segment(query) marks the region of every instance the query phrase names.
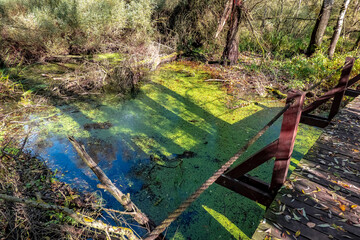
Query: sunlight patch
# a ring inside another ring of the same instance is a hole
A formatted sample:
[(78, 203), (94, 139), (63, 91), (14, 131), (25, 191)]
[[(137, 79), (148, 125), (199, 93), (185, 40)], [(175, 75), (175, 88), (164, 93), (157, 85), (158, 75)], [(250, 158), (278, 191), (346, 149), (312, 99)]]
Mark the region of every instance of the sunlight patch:
[(232, 235), (236, 238), (234, 239), (251, 239), (244, 233), (233, 223), (225, 216), (210, 208), (204, 205), (201, 206), (216, 220)]

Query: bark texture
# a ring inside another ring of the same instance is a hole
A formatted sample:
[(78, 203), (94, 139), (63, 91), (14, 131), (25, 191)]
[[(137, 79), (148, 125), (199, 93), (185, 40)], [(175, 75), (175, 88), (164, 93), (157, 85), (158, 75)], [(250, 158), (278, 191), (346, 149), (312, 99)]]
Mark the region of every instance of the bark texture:
[(238, 59), (239, 55), (239, 49), (238, 51), (239, 43), (239, 37), (238, 33), (240, 22), (241, 16), (241, 12), (242, 0), (233, 0), (232, 8), (231, 11), (230, 22), (229, 31), (228, 29), (226, 44), (225, 48), (223, 52), (222, 59), (223, 64), (228, 65), (232, 65), (236, 63)]
[(316, 22), (315, 26), (312, 33), (310, 42), (307, 51), (307, 55), (310, 56), (314, 53), (317, 48), (320, 47), (322, 42), (324, 33), (328, 24), (328, 23), (330, 16), (332, 7), (334, 3), (334, 0), (324, 0), (323, 3), (321, 10), (317, 19)]
[(338, 18), (337, 22), (331, 41), (328, 54), (329, 54), (329, 58), (332, 59), (336, 48), (337, 43), (339, 39), (343, 25), (347, 9), (349, 5), (350, 1), (351, 0), (344, 0), (343, 4), (340, 11), (340, 14)]

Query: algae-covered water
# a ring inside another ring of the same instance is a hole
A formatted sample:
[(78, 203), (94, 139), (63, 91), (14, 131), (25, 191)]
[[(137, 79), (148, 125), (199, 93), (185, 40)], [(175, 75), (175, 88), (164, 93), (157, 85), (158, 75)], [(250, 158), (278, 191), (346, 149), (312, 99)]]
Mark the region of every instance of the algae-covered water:
[[(28, 145), (31, 150), (47, 162), (49, 166), (58, 172), (58, 176), (80, 190), (95, 191), (98, 182), (95, 176), (82, 162), (66, 138), (67, 135), (72, 135), (85, 146), (86, 150), (98, 163), (112, 181), (125, 193), (129, 193), (137, 206), (158, 224), (236, 152), (282, 108), (284, 101), (269, 99), (258, 99), (256, 103), (232, 110), (226, 107), (228, 96), (221, 83), (204, 80), (211, 78), (210, 73), (203, 69), (184, 63), (163, 65), (159, 70), (152, 74), (150, 81), (142, 86), (140, 92), (135, 99), (121, 100), (114, 96), (102, 95), (87, 101), (81, 101), (67, 105), (58, 106), (50, 113), (33, 114), (28, 128), (33, 133)], [(218, 185), (214, 184), (171, 225), (166, 234), (169, 239), (246, 239), (252, 236), (264, 212), (264, 207)], [(291, 170), (319, 136), (320, 130), (301, 125), (299, 131), (294, 151)], [(279, 134), (281, 121), (278, 121), (238, 161), (239, 162), (277, 138)], [(251, 174), (267, 181), (270, 181), (273, 162), (268, 162), (254, 170)], [(101, 192), (111, 208), (122, 209), (107, 193)]]

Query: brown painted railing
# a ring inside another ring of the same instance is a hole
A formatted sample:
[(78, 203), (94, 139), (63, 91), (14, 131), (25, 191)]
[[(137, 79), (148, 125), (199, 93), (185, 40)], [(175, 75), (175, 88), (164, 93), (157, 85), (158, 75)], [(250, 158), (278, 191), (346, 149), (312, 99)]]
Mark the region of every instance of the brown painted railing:
[[(328, 125), (332, 119), (338, 112), (344, 95), (355, 97), (360, 95), (360, 91), (350, 89), (348, 88), (360, 80), (360, 74), (349, 80), (350, 74), (354, 64), (355, 58), (346, 58), (345, 64), (342, 68), (341, 76), (338, 84), (332, 89), (303, 109), (305, 93), (298, 91), (290, 91), (287, 96), (286, 105), (282, 111), (280, 112), (241, 149), (232, 157), (218, 170), (199, 188), (189, 197), (154, 230), (148, 236), (145, 240), (151, 240), (155, 239), (189, 206), (211, 185), (215, 182), (227, 188), (264, 205), (268, 207), (273, 200), (277, 192), (282, 186), (286, 179), (297, 132), (297, 129), (300, 122), (313, 126), (324, 127)], [(231, 165), (279, 118), (283, 114), (284, 114), (279, 138), (268, 145), (234, 168), (228, 170)], [(261, 180), (247, 174), (252, 170), (275, 157), (271, 183), (267, 183)], [(328, 118), (308, 114), (332, 98), (334, 98)]]
[[(360, 95), (360, 91), (353, 90), (348, 88), (350, 87), (360, 80), (360, 74), (349, 80), (351, 71), (353, 67), (355, 60), (354, 58), (347, 57), (344, 66), (342, 70), (341, 76), (338, 84), (332, 89), (316, 99), (313, 103), (303, 109), (301, 118), (300, 122), (308, 125), (320, 127), (326, 127), (330, 123), (333, 118), (339, 111), (342, 100), (345, 95), (355, 97)], [(313, 111), (323, 104), (330, 100), (332, 97), (333, 99), (330, 111), (328, 117), (317, 116), (309, 113)]]
[[(271, 203), (276, 193), (285, 181), (287, 174), (294, 145), (297, 129), (299, 122), (307, 124), (312, 126), (323, 127), (327, 126), (338, 112), (344, 95), (355, 97), (360, 95), (360, 91), (349, 89), (353, 84), (360, 80), (360, 74), (349, 80), (351, 71), (355, 62), (355, 58), (346, 58), (345, 65), (341, 68), (342, 72), (339, 82), (334, 88), (318, 98), (308, 106), (302, 109), (304, 98), (304, 93), (300, 92), (288, 92), (287, 102), (295, 101), (294, 103), (284, 114), (281, 130), (279, 138), (265, 147), (237, 166), (221, 175), (216, 182), (217, 183), (246, 197), (267, 206)], [(272, 175), (272, 179), (270, 184), (246, 174), (252, 170), (275, 157), (275, 163)], [(331, 107), (330, 112), (327, 118), (309, 114), (321, 105), (327, 102), (327, 101), (334, 97)]]
[[(298, 125), (300, 120), (305, 93), (298, 91), (289, 91), (287, 98), (287, 103), (293, 102), (292, 104), (284, 114), (279, 138), (271, 143), (239, 165), (223, 174), (216, 182), (217, 183), (227, 188), (245, 196), (266, 206), (269, 206), (273, 199), (277, 191), (283, 184), (286, 178), (294, 145)], [(272, 177), (271, 183), (269, 184), (246, 174), (252, 170), (273, 158), (275, 158), (275, 162)]]

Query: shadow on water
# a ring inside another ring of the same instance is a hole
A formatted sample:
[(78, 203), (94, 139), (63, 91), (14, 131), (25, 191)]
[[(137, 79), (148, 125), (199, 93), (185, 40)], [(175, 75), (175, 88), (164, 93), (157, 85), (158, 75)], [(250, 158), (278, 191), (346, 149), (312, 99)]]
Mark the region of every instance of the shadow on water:
[[(38, 125), (38, 134), (31, 139), (31, 148), (54, 168), (58, 168), (64, 175), (64, 181), (72, 182), (75, 187), (92, 191), (96, 190), (97, 179), (83, 164), (66, 138), (66, 134), (73, 135), (82, 142), (90, 155), (96, 160), (106, 173), (122, 191), (131, 193), (132, 200), (149, 216), (159, 223), (223, 164), (277, 113), (280, 108), (260, 104), (235, 111), (218, 111), (225, 103), (216, 101), (203, 93), (204, 89), (210, 90), (218, 87), (210, 84), (186, 86), (186, 92), (181, 94), (170, 88), (171, 86), (152, 82), (133, 100), (105, 103), (102, 98), (87, 99), (74, 93), (67, 93), (77, 99), (76, 104), (60, 105), (56, 99), (51, 103), (57, 107), (56, 119), (39, 120)], [(168, 229), (168, 236), (178, 239), (226, 239), (251, 237), (265, 209), (260, 205), (222, 187), (214, 184)], [(281, 121), (279, 121), (238, 160), (239, 163), (252, 153), (260, 149), (278, 137), (280, 129)], [(254, 170), (252, 174), (266, 180), (271, 178), (272, 163), (269, 162)], [(95, 124), (99, 122), (111, 122), (111, 127), (107, 129), (84, 129), (84, 124)], [(104, 192), (104, 197), (112, 208), (118, 208), (118, 204)], [(37, 93), (55, 99), (51, 91), (41, 90)], [(297, 161), (305, 149), (301, 144), (300, 149), (295, 148)], [(30, 89), (35, 83), (27, 79), (23, 84)], [(204, 100), (195, 104), (194, 94)], [(304, 146), (309, 143), (305, 133)], [(184, 152), (193, 153), (186, 158)], [(237, 115), (246, 112), (244, 117)], [(209, 105), (213, 110), (209, 111)]]

